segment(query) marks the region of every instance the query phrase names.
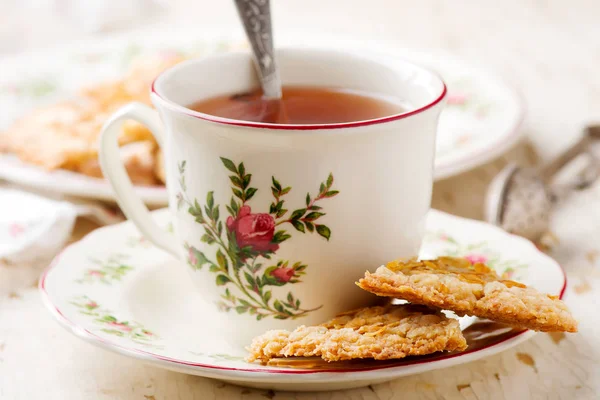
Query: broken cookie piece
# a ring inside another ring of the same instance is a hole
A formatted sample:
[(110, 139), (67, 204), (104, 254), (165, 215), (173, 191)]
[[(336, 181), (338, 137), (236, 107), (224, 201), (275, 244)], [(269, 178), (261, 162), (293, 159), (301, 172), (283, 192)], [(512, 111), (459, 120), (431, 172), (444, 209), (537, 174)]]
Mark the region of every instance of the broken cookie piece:
[(477, 316), (510, 325), (540, 331), (556, 331), (577, 332), (577, 323), (566, 306), (558, 297), (544, 294), (517, 282), (501, 279), (492, 269), (481, 263), (473, 263), (463, 258), (441, 257), (434, 260), (423, 260), (395, 261), (379, 268), (373, 273), (368, 272), (357, 284), (360, 288), (380, 296), (393, 297), (406, 300), (412, 303), (453, 311), (459, 315)]
[(408, 305), (391, 305), (368, 307), (341, 314), (329, 321), (317, 326), (301, 326), (293, 331), (273, 330), (255, 338), (248, 349), (250, 353), (246, 361), (252, 362), (258, 360), (266, 364), (271, 358), (282, 357), (308, 357), (317, 356), (329, 362), (365, 358), (379, 360), (400, 359), (408, 356), (425, 355), (440, 351), (466, 350), (467, 344), (462, 334), (457, 320), (448, 318), (440, 312), (422, 306)]

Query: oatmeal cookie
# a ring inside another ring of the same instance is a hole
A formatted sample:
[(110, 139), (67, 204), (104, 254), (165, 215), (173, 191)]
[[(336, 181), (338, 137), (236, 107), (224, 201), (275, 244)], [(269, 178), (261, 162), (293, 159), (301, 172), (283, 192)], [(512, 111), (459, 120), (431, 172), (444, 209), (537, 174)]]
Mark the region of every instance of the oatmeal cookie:
[(276, 357), (306, 357), (317, 356), (329, 362), (365, 358), (379, 360), (399, 359), (409, 356), (424, 355), (440, 351), (466, 350), (466, 341), (462, 334), (457, 320), (448, 318), (441, 313), (423, 306), (391, 305), (368, 307), (341, 314), (329, 321), (317, 326), (301, 326), (293, 331), (273, 330), (255, 338), (248, 349), (250, 353), (246, 361), (252, 362), (259, 359), (263, 364)]
[(423, 260), (395, 261), (379, 268), (373, 273), (368, 273), (356, 284), (361, 288), (377, 295), (403, 299), (415, 304), (420, 304), (453, 311), (459, 315), (467, 315), (485, 318), (513, 326), (526, 328), (538, 331), (556, 331), (577, 332), (577, 323), (565, 305), (558, 297), (541, 293), (520, 283), (501, 279), (492, 269), (481, 263), (473, 264), (465, 258), (441, 257), (435, 260)]

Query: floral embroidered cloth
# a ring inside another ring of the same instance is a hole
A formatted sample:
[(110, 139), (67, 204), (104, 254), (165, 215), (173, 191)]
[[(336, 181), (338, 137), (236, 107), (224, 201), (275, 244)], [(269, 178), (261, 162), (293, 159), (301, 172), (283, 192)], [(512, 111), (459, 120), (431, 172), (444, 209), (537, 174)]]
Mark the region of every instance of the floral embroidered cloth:
[(119, 222), (123, 219), (120, 215), (98, 204), (63, 198), (55, 196), (46, 197), (3, 185), (0, 189), (0, 292), (14, 290), (18, 286), (31, 284), (37, 277), (41, 268), (47, 266), (51, 259), (62, 249), (69, 239), (77, 217), (79, 216), (91, 218), (100, 225), (104, 225)]

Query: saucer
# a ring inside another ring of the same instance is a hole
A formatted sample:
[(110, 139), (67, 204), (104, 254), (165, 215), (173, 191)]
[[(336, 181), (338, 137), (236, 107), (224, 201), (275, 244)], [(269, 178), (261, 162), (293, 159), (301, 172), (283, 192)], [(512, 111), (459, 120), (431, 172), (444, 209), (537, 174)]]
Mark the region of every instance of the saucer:
[[(472, 345), (467, 351), (460, 353), (440, 353), (422, 357), (411, 357), (398, 361), (319, 364), (313, 368), (250, 364), (244, 361), (245, 350), (227, 344), (217, 328), (219, 319), (226, 317), (212, 305), (205, 303), (191, 285), (186, 268), (144, 239), (130, 221), (96, 230), (80, 241), (66, 248), (43, 274), (39, 285), (44, 303), (59, 323), (75, 335), (105, 349), (166, 369), (207, 377), (245, 386), (278, 390), (312, 391), (346, 389), (380, 383), (400, 377), (461, 364), (483, 358), (516, 346), (535, 335), (530, 331), (516, 331), (471, 317), (460, 318), (461, 327)], [(558, 263), (539, 251), (530, 241), (508, 234), (492, 225), (452, 216), (432, 209), (427, 218), (427, 231), (422, 250), (422, 256), (461, 256), (487, 263), (504, 277), (519, 281), (546, 293), (562, 296), (566, 286), (566, 278)], [(151, 213), (158, 223), (168, 229), (170, 217), (167, 209)], [(364, 268), (376, 269), (375, 265)]]

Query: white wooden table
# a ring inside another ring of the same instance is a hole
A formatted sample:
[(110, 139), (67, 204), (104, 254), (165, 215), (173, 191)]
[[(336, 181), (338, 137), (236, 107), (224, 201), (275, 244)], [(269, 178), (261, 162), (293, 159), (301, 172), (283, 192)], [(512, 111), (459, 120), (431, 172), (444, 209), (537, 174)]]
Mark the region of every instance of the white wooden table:
[[(517, 348), (478, 362), (401, 379), (386, 384), (350, 391), (327, 393), (278, 393), (234, 387), (208, 379), (164, 371), (96, 348), (73, 337), (57, 325), (44, 310), (35, 287), (16, 287), (0, 294), (0, 399), (20, 400), (121, 399), (159, 400), (164, 399), (475, 399), (600, 399), (600, 328), (597, 318), (600, 294), (600, 184), (570, 198), (556, 211), (552, 226), (556, 239), (551, 253), (567, 271), (570, 284), (565, 299), (580, 322), (580, 333), (575, 335), (541, 334)], [(520, 89), (527, 105), (528, 115), (524, 126), (529, 144), (521, 143), (500, 159), (478, 169), (438, 183), (434, 187), (434, 207), (466, 217), (480, 218), (484, 191), (492, 176), (510, 159), (526, 164), (548, 159), (574, 140), (583, 124), (600, 118), (600, 3), (595, 0), (560, 1), (510, 0), (502, 2), (457, 0), (450, 2), (427, 0), (415, 2), (372, 0), (368, 2), (355, 0), (290, 0), (275, 2), (276, 29), (293, 31), (312, 30), (375, 39), (407, 46), (441, 48), (482, 65), (499, 74)], [(177, 0), (163, 23), (196, 24), (198, 32), (231, 23), (234, 10), (231, 3), (197, 0), (192, 4)], [(56, 18), (12, 13), (11, 18), (36, 21), (40, 39), (27, 35), (27, 46), (33, 47), (72, 35), (75, 31)], [(94, 228), (83, 221), (78, 224), (74, 239)], [(15, 46), (1, 46), (15, 34), (0, 36), (0, 49), (15, 51)]]

